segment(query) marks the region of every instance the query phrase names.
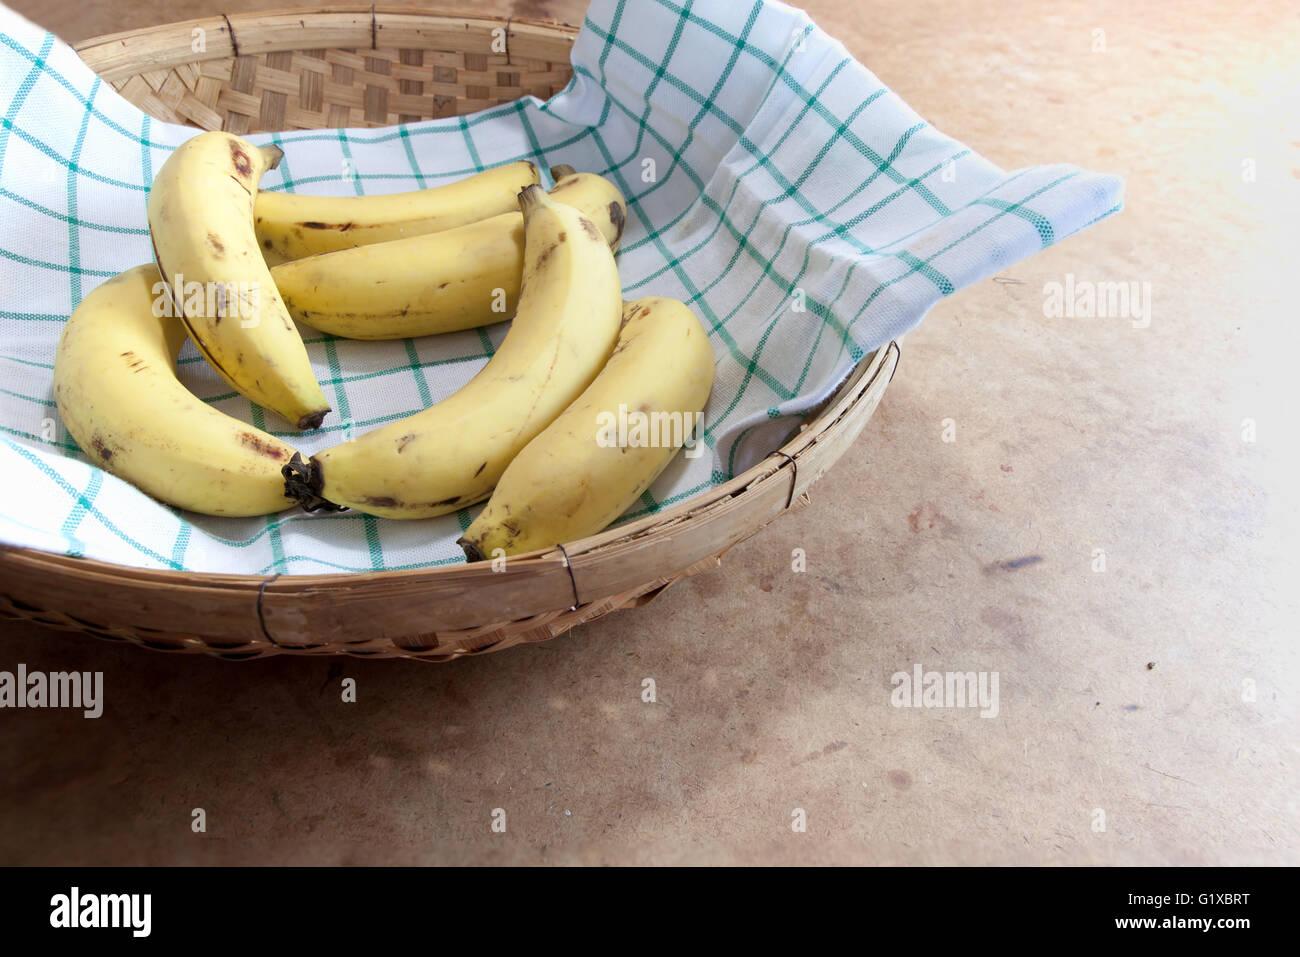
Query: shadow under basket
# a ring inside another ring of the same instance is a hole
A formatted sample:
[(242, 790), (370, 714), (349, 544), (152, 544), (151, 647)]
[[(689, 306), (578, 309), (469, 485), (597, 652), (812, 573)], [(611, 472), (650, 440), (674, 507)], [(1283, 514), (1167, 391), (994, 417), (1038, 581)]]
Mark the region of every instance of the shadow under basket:
[[(647, 604), (675, 581), (719, 566), (723, 554), (786, 511), (808, 504), (807, 490), (842, 456), (873, 414), (898, 364), (899, 347), (894, 342), (863, 359), (827, 402), (776, 453), (720, 487), (653, 515), (559, 547), (511, 559), (500, 573), (484, 563), (368, 573), (276, 576), (213, 574), (142, 569), (0, 545), (0, 614), (159, 649), (242, 659), (281, 653), (446, 660), (551, 638), (612, 611)], [(219, 16), (93, 39), (76, 48), (86, 63), (134, 104), (160, 120), (240, 133), (290, 129), (381, 126), (469, 113), (529, 94), (548, 99), (570, 80), (569, 51), (578, 30), (566, 24), (369, 7), (337, 8)]]

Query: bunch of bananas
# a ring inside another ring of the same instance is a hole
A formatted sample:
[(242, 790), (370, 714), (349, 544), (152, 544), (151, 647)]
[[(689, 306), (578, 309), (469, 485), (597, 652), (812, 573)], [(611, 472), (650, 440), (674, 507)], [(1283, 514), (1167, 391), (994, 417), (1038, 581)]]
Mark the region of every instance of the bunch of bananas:
[[(162, 501), (207, 515), (260, 516), (298, 505), (309, 510), (350, 508), (386, 518), (429, 518), (489, 499), (460, 542), (470, 560), (517, 554), (594, 533), (618, 519), (691, 439), (713, 385), (713, 354), (698, 319), (683, 303), (658, 297), (623, 303), (615, 256), (627, 211), (620, 192), (602, 176), (554, 166), (549, 194), (532, 162), (514, 162), (435, 189), (371, 197), (335, 198), (258, 191), (259, 180), (284, 156), (278, 146), (259, 147), (231, 134), (208, 131), (185, 142), (161, 167), (148, 197), (148, 218), (155, 259), (100, 285), (78, 305), (62, 331), (54, 368), (54, 395), (63, 423), (90, 460)], [(314, 375), (295, 320), (332, 335), (355, 339), (395, 339), (475, 328), (512, 317), (512, 327), (491, 359), (465, 387), (424, 410), (304, 459), (291, 445), (197, 400), (176, 377), (176, 357), (186, 337), (235, 390), (302, 430), (318, 428), (331, 409)]]

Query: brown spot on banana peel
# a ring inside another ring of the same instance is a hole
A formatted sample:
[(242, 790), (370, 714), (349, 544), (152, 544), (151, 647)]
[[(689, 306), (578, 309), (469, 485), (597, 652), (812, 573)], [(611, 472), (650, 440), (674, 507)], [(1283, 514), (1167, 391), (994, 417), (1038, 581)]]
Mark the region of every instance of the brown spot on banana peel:
[(114, 454), (112, 449), (107, 444), (103, 437), (95, 434), (91, 439), (91, 447), (98, 458), (105, 463), (109, 462)]
[(358, 507), (364, 511), (365, 506), (388, 509), (401, 509), (422, 510), (428, 508), (441, 508), (454, 506), (462, 501), (461, 496), (455, 496), (441, 501), (428, 503), (407, 503), (390, 496), (367, 496), (358, 498)]
[(207, 244), (212, 251), (215, 258), (220, 259), (225, 257), (225, 248), (224, 244), (216, 234), (209, 232), (206, 238)]
[(240, 442), (255, 452), (282, 462), (287, 459), (284, 448), (273, 443), (251, 432), (241, 431), (238, 436)]
[(329, 223), (317, 221), (305, 221), (298, 224), (305, 228), (316, 230), (323, 230), (332, 229), (342, 232), (346, 232), (354, 228), (355, 224), (351, 221), (343, 223)]
[(604, 238), (597, 227), (587, 217), (581, 216), (580, 221), (585, 232), (594, 240), (603, 243), (605, 242)]
[(615, 231), (615, 235), (610, 245), (615, 248), (620, 242), (624, 232), (626, 221), (625, 211), (621, 203), (617, 201), (611, 201), (608, 210), (611, 223)]
[(236, 172), (245, 177), (250, 177), (252, 172), (252, 165), (251, 158), (243, 149), (239, 142), (233, 139), (230, 142), (230, 147), (233, 165)]
[[(544, 249), (539, 255), (532, 267), (533, 272), (540, 272), (554, 252), (557, 247), (558, 243), (555, 243)], [(523, 291), (523, 284), (521, 280), (521, 298)]]

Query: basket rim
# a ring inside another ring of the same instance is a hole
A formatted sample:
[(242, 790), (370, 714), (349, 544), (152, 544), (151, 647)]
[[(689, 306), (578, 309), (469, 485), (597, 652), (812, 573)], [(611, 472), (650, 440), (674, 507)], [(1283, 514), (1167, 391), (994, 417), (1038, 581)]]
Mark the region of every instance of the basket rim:
[[(901, 352), (897, 341), (892, 341), (859, 360), (818, 413), (805, 419), (788, 441), (753, 466), (724, 483), (661, 512), (566, 543), (509, 557), (508, 566), (519, 573), (555, 574), (558, 569), (567, 578), (575, 558), (590, 556), (659, 533), (727, 500), (740, 495), (786, 471), (791, 472), (789, 502), (816, 479), (800, 482), (798, 461), (863, 399), (887, 363), (891, 381)], [(490, 562), (467, 562), (408, 569), (389, 569), (361, 572), (245, 574), (146, 568), (0, 543), (0, 565), (9, 561), (39, 564), (53, 574), (118, 578), (165, 587), (264, 592), (273, 582), (277, 593), (349, 584), (416, 584), (457, 577), (469, 584), (496, 576)]]
[[(333, 48), (380, 49), (383, 29), (416, 26), (467, 30), (476, 26), (486, 31), (505, 25), (506, 59), (512, 54), (512, 41), (553, 46), (558, 41), (570, 48), (581, 28), (566, 22), (541, 18), (497, 15), (451, 9), (348, 4), (305, 8), (286, 7), (254, 12), (223, 13), (96, 36), (71, 45), (88, 66), (106, 80), (114, 81), (155, 70), (255, 53), (318, 48), (292, 33), (295, 19), (303, 32), (327, 22), (340, 31), (351, 31), (355, 42), (333, 43)], [(167, 37), (174, 37), (174, 54), (147, 65), (116, 63), (117, 59), (136, 45), (157, 47)], [(246, 42), (242, 52), (239, 38), (273, 26), (290, 30), (286, 39), (260, 42), (251, 50)], [(190, 49), (194, 29), (204, 30), (205, 50), (197, 53)], [(513, 51), (524, 57), (531, 55), (527, 49)]]

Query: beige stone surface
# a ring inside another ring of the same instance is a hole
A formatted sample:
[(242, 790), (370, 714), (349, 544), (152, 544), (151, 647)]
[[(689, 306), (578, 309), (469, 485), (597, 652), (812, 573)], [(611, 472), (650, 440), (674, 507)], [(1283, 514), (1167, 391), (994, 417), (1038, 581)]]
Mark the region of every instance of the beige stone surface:
[[(452, 664), (287, 659), (237, 664), (156, 654), (13, 622), (0, 625), (0, 667), (103, 670), (107, 705), (98, 721), (63, 712), (0, 712), (0, 863), (1298, 863), (1295, 364), (1300, 193), (1300, 24), (1286, 0), (1248, 4), (917, 0), (906, 5), (807, 0), (812, 16), (932, 122), (1006, 167), (1065, 160), (1127, 177), (1126, 212), (944, 302), (903, 342), (900, 372), (860, 441), (812, 492), (812, 504), (727, 554), (721, 569), (677, 586), (646, 608), (609, 617), (549, 643)], [(203, 1), (18, 4), (69, 39), (216, 12)], [(1000, 713), (891, 707), (892, 673), (925, 669), (999, 672)], [(1046, 318), (1043, 285), (1077, 280), (1150, 283), (1152, 320)], [(520, 3), (515, 12), (580, 20), (582, 3)], [(357, 679), (358, 703), (340, 702), (341, 678)], [(190, 832), (192, 808), (207, 810), (207, 834)], [(508, 832), (490, 832), (492, 809), (506, 809)], [(642, 679), (655, 679), (658, 702), (641, 701)], [(790, 571), (794, 548), (807, 551), (807, 572)], [(807, 833), (792, 832), (793, 809), (805, 809)], [(1255, 421), (1257, 441), (1242, 441), (1243, 419)], [(957, 441), (940, 439), (950, 417)]]

